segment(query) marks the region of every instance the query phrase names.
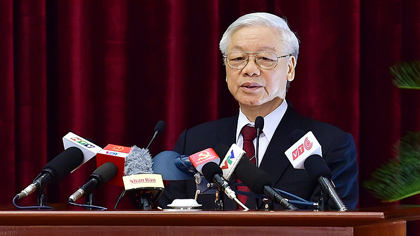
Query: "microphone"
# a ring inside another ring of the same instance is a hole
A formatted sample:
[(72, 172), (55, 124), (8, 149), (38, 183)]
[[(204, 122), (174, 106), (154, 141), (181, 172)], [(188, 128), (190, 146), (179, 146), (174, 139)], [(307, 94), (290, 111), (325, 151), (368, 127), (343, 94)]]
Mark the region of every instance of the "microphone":
[[(321, 156), (317, 155), (311, 155), (306, 159), (304, 164), (305, 168), (309, 174), (312, 178), (316, 178), (322, 189), (322, 190), (332, 202), (333, 206), (336, 210), (342, 211), (346, 211), (347, 209), (346, 207), (335, 190), (335, 187), (333, 183), (330, 179), (332, 175), (330, 170), (327, 165), (325, 161)], [(328, 204), (328, 199), (326, 199), (326, 203)]]
[(56, 182), (58, 181), (77, 167), (81, 164), (84, 158), (83, 152), (79, 148), (75, 147), (69, 147), (57, 156), (44, 166), (40, 174), (34, 179), (33, 183), (28, 186), (18, 194), (16, 195), (17, 199), (20, 199), (27, 196), (37, 190), (41, 190), (45, 188), (50, 182)]
[[(110, 184), (123, 187), (124, 185), (123, 181), (125, 161), (131, 150), (131, 148), (126, 146), (111, 144), (109, 144), (97, 154), (97, 167), (107, 162), (111, 162), (115, 164), (118, 168), (118, 172), (116, 176), (109, 181), (109, 185)], [(155, 130), (154, 134), (146, 150), (148, 148), (159, 133), (164, 131), (166, 125), (164, 121), (160, 121), (156, 123)]]
[(165, 127), (166, 127), (166, 123), (164, 121), (160, 120), (156, 125), (154, 129), (154, 131), (155, 131), (153, 136), (151, 140), (147, 146), (146, 149), (148, 149), (149, 148), (151, 144), (159, 133), (164, 131)]
[(153, 205), (163, 192), (164, 186), (163, 182), (162, 175), (158, 174), (153, 174), (153, 167), (152, 158), (150, 154), (148, 149), (140, 148), (133, 146), (130, 151), (128, 155), (125, 159), (125, 164), (123, 180), (125, 191), (128, 191), (129, 197), (132, 203), (138, 208), (147, 209), (151, 209)]
[(197, 171), (205, 177), (207, 181), (216, 183), (220, 189), (224, 191), (227, 196), (238, 204), (245, 210), (250, 210), (241, 202), (240, 202), (235, 193), (230, 187), (226, 180), (222, 177), (223, 173), (222, 170), (219, 166), (220, 158), (216, 152), (211, 148), (206, 149), (189, 156), (190, 161)]
[(255, 126), (257, 133), (256, 138), (256, 149), (255, 151), (256, 165), (259, 166), (259, 139), (262, 129), (263, 131), (264, 123), (264, 118), (260, 116), (258, 116), (255, 120)]
[[(287, 157), (292, 165), (296, 169), (304, 169), (304, 163), (307, 158), (312, 155), (318, 155), (322, 156), (322, 151), (321, 146), (311, 131), (307, 133), (297, 141), (288, 149), (285, 152), (286, 157)], [(295, 130), (290, 134), (289, 139), (296, 139), (300, 136), (303, 131), (299, 130)], [(295, 140), (290, 140), (293, 141)]]
[(100, 186), (105, 184), (111, 179), (118, 173), (118, 169), (116, 165), (111, 162), (107, 162), (96, 169), (90, 176), (89, 180), (70, 196), (68, 200), (70, 202), (75, 202), (86, 194), (86, 195), (91, 193), (93, 189)]
[(109, 144), (96, 155), (96, 166), (100, 166), (108, 162), (111, 162), (117, 166), (118, 170), (117, 174), (111, 179), (110, 179), (108, 183), (113, 185), (122, 187), (124, 186), (122, 178), (124, 175), (124, 168), (125, 160), (128, 155), (130, 152), (131, 148), (129, 147), (119, 145)]
[(243, 211), (248, 211), (249, 209), (243, 204), (239, 200), (236, 196), (235, 192), (231, 189), (228, 183), (223, 177), (222, 169), (214, 162), (208, 162), (202, 167), (203, 174), (207, 180), (207, 181), (216, 183), (217, 184), (219, 188), (221, 188), (228, 197), (233, 200), (238, 204), (245, 210)]
[(275, 190), (271, 187), (272, 185), (270, 177), (267, 173), (257, 167), (245, 159), (242, 159), (236, 168), (235, 173), (238, 179), (240, 179), (242, 183), (246, 185), (249, 189), (255, 193), (260, 194), (264, 194), (276, 203), (278, 203), (286, 209), (291, 210), (297, 210), (299, 209), (292, 204), (287, 199), (283, 197)]
[(305, 135), (304, 131), (300, 129), (295, 129), (297, 130), (292, 131), (289, 136), (289, 139), (291, 143), (295, 143), (299, 141), (299, 139), (300, 139)]

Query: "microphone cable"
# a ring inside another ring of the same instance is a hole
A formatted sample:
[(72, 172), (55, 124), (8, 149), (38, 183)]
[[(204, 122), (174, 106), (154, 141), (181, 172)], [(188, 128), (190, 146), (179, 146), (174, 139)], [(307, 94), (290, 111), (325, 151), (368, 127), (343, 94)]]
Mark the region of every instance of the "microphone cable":
[(95, 205), (83, 204), (79, 204), (69, 200), (68, 203), (75, 206), (86, 208), (88, 208), (100, 210), (107, 210), (107, 208), (105, 207)]
[(16, 204), (16, 201), (18, 198), (17, 194), (13, 199), (12, 201), (14, 206), (18, 209), (38, 209), (42, 210), (40, 209), (47, 210), (53, 210), (54, 208), (50, 206), (20, 206)]

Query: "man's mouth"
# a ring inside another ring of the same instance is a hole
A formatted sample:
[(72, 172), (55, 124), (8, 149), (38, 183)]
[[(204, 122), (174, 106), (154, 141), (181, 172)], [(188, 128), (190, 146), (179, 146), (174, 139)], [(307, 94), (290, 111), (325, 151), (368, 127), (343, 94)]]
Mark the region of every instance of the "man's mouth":
[(256, 83), (246, 83), (241, 86), (242, 87), (250, 89), (262, 87), (262, 86)]

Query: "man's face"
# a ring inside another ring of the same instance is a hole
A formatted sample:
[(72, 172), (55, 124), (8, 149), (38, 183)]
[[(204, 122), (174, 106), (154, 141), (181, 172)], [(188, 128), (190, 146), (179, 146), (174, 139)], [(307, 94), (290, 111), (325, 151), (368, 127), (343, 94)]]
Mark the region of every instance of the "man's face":
[[(260, 68), (255, 62), (255, 57), (250, 54), (249, 61), (247, 65), (242, 69), (233, 69), (226, 64), (227, 83), (229, 91), (239, 103), (242, 108), (272, 105), (276, 107), (283, 101), (286, 95), (286, 85), (288, 80), (292, 81), (294, 78), (295, 58), (291, 56), (279, 59), (276, 67), (268, 70)], [(248, 26), (240, 29), (233, 35), (227, 51), (228, 54), (234, 51), (268, 51), (276, 53), (279, 57), (293, 52), (284, 52), (281, 42), (280, 34), (267, 27), (260, 27)]]

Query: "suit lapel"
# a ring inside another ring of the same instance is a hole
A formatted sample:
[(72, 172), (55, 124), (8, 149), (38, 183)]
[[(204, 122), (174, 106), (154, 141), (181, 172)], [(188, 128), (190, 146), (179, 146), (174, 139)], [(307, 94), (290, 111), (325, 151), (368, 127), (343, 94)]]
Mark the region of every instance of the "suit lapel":
[[(236, 143), (236, 131), (237, 125), (238, 115), (236, 115), (228, 118), (228, 122), (223, 123), (224, 127), (220, 127), (220, 129), (218, 130), (214, 130), (214, 132), (218, 132), (219, 145), (223, 144), (229, 146), (229, 147), (234, 143)], [(224, 157), (219, 157), (222, 158)]]
[(291, 165), (289, 161), (284, 153), (292, 144), (289, 137), (290, 133), (295, 130), (299, 128), (300, 121), (300, 117), (290, 104), (286, 112), (278, 126), (270, 143), (264, 155), (260, 168), (270, 175), (272, 181), (273, 187), (279, 181), (283, 174), (286, 169)]

